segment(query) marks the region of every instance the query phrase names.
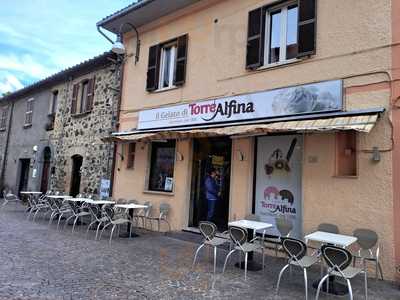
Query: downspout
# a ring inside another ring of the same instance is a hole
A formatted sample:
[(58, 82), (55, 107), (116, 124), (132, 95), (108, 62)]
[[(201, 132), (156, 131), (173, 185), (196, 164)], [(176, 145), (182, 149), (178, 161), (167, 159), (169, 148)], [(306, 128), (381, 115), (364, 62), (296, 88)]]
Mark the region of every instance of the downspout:
[[(120, 123), (119, 124), (120, 118), (120, 110), (122, 98), (123, 81), (124, 75), (124, 69), (125, 59), (122, 59), (122, 60), (119, 67), (120, 67), (119, 76), (119, 92), (117, 108), (115, 124), (115, 130), (118, 131)], [(117, 151), (117, 144), (118, 143), (114, 142), (113, 155), (111, 172), (110, 185), (110, 193), (111, 197), (113, 195), (114, 181), (116, 165)]]
[(0, 180), (0, 187), (2, 191), (4, 187), (5, 170), (7, 165), (8, 150), (11, 130), (11, 126), (13, 117), (14, 106), (14, 102), (12, 102), (11, 105), (11, 110), (8, 124), (8, 128), (7, 132), (5, 148), (4, 154), (4, 158), (3, 160), (1, 173)]

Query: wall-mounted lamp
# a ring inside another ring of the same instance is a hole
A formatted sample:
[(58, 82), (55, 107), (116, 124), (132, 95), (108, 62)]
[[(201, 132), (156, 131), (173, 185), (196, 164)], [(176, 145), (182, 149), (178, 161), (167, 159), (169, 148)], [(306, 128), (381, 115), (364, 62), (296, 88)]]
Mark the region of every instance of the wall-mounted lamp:
[(184, 160), (184, 156), (178, 151), (176, 153), (176, 160), (179, 161), (183, 161)]
[(101, 31), (101, 27), (97, 26), (98, 32), (102, 35), (109, 41), (113, 44), (111, 51), (116, 54), (119, 55), (124, 55), (126, 54), (126, 50), (124, 45), (122, 41), (123, 28), (128, 25), (129, 26), (135, 31), (137, 39), (136, 42), (135, 65), (139, 60), (140, 47), (140, 43), (139, 34), (137, 28), (132, 24), (128, 22), (121, 24), (118, 32), (116, 41), (115, 42), (109, 38), (106, 34)]
[(372, 161), (375, 162), (379, 162), (381, 159), (381, 155), (378, 147), (373, 147), (372, 154)]
[(38, 150), (38, 146), (36, 145), (34, 145), (32, 149), (33, 153), (36, 153)]
[(244, 161), (244, 155), (242, 151), (238, 150), (237, 151), (237, 157), (239, 161)]

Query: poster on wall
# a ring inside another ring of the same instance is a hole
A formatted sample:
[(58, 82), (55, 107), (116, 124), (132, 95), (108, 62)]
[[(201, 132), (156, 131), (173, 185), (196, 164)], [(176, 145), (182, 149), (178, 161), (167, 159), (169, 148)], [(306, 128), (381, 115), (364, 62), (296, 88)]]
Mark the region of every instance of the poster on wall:
[(111, 180), (102, 178), (101, 180), (100, 189), (100, 197), (101, 199), (105, 199), (109, 197), (110, 191), (110, 181)]
[(291, 116), (299, 114), (307, 114), (334, 111), (339, 111), (343, 109), (342, 92), (342, 80), (334, 80), (272, 90), (233, 96), (218, 98), (210, 100), (158, 108), (154, 109), (144, 110), (139, 113), (138, 130), (148, 129), (173, 127), (238, 121)]
[(279, 235), (279, 231), (276, 228), (276, 217), (284, 218), (293, 225), (293, 230), (291, 236), (302, 238), (302, 192), (301, 187), (302, 177), (302, 155), (303, 143), (302, 136), (294, 135), (288, 135), (286, 136), (277, 136), (259, 137), (257, 140), (257, 154), (255, 198), (255, 214), (259, 216), (262, 221), (273, 224), (274, 228), (270, 229), (269, 234)]

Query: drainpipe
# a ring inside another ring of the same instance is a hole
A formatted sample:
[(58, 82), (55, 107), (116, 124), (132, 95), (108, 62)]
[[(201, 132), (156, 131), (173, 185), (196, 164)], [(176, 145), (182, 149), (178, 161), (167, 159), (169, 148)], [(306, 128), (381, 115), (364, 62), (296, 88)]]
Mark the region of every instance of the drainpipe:
[(6, 169), (7, 163), (8, 151), (10, 135), (11, 131), (11, 127), (13, 116), (14, 106), (14, 102), (12, 102), (11, 105), (10, 117), (9, 118), (8, 127), (5, 146), (4, 156), (0, 178), (0, 185), (1, 191), (4, 187), (5, 169)]
[[(116, 115), (115, 126), (116, 131), (120, 130), (119, 129), (120, 114), (120, 110), (122, 98), (123, 81), (124, 75), (124, 67), (125, 59), (123, 58), (119, 66), (120, 70), (119, 73), (119, 91), (117, 109)], [(116, 166), (117, 150), (117, 145), (114, 141), (113, 143), (114, 143), (113, 155), (111, 172), (110, 185), (110, 196), (113, 196), (114, 180)]]

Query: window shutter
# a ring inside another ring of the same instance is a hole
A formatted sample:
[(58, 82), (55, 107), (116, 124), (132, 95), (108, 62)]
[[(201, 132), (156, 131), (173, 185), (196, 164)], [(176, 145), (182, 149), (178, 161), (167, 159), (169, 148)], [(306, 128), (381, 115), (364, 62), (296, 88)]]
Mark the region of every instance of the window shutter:
[(92, 110), (93, 106), (94, 97), (95, 83), (95, 77), (94, 77), (90, 79), (88, 83), (87, 95), (86, 110), (88, 112)]
[(299, 7), (298, 30), (298, 53), (297, 57), (302, 57), (311, 55), (315, 54), (316, 48), (316, 0), (299, 0)]
[(265, 24), (265, 9), (262, 7), (255, 10), (249, 12), (248, 25), (247, 49), (246, 62), (246, 69), (254, 69), (263, 65), (264, 63), (264, 58)]
[(149, 53), (148, 65), (146, 91), (153, 91), (157, 89), (158, 88), (159, 68), (160, 48), (159, 44), (151, 47), (150, 46)]
[(79, 84), (74, 84), (73, 86), (73, 90), (71, 102), (71, 114), (76, 114), (77, 110), (77, 101), (79, 88)]
[(185, 83), (186, 71), (187, 60), (188, 40), (188, 36), (187, 34), (182, 36), (177, 39), (177, 54), (175, 67), (174, 80), (174, 85), (176, 86), (180, 86), (184, 84)]

